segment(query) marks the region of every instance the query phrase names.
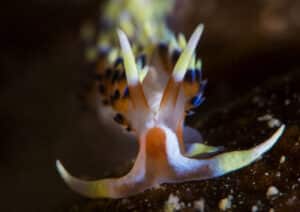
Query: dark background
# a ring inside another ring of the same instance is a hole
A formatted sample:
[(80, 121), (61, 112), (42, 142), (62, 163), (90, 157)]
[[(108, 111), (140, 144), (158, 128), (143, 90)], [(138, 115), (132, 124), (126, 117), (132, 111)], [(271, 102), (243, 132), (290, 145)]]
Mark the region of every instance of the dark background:
[[(79, 31), (81, 23), (88, 19), (95, 20), (100, 10), (99, 1), (68, 0), (62, 1), (48, 0), (32, 1), (5, 2), (1, 7), (0, 62), (0, 157), (1, 205), (3, 211), (55, 211), (63, 208), (67, 208), (81, 198), (68, 190), (55, 171), (55, 159), (59, 158), (74, 175), (100, 177), (113, 167), (124, 163), (124, 158), (134, 157), (135, 143), (124, 141), (123, 136), (114, 136), (115, 132), (106, 128), (106, 123), (99, 122), (95, 111), (83, 109), (78, 95), (84, 83), (86, 67), (82, 54), (82, 44), (79, 38)], [(295, 0), (281, 1), (258, 1), (184, 0), (177, 4), (175, 12), (170, 16), (169, 22), (173, 29), (190, 34), (194, 27), (202, 21), (205, 25), (205, 33), (198, 49), (204, 64), (204, 74), (209, 80), (209, 85), (206, 93), (207, 101), (199, 110), (200, 117), (230, 101), (237, 98), (269, 78), (276, 76), (283, 76), (288, 72), (299, 70), (300, 36), (300, 2)]]

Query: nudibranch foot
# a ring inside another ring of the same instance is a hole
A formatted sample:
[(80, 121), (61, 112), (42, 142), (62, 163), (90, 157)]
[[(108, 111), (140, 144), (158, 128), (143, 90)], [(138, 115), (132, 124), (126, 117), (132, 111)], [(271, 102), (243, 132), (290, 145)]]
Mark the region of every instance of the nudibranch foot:
[(286, 127), (283, 125), (268, 139), (264, 142), (248, 150), (244, 150), (221, 153), (209, 158), (201, 159), (190, 158), (185, 156), (181, 153), (176, 134), (170, 129), (164, 126), (159, 125), (149, 129), (141, 138), (138, 156), (132, 169), (127, 175), (119, 178), (104, 179), (96, 181), (86, 181), (78, 179), (70, 175), (64, 168), (58, 160), (57, 163), (57, 169), (64, 181), (71, 189), (84, 196), (91, 198), (120, 198), (130, 196), (136, 194), (160, 184), (165, 183), (181, 182), (208, 179), (221, 176), (246, 166), (258, 159), (276, 143)]

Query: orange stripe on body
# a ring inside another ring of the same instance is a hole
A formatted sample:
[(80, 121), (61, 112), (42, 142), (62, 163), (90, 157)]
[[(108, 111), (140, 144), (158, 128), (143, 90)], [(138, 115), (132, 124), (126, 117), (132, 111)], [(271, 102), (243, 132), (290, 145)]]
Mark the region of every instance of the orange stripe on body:
[(183, 136), (183, 127), (184, 117), (181, 117), (183, 118), (179, 121), (178, 122), (177, 128), (176, 131), (177, 138), (178, 140), (181, 153), (185, 153), (185, 148)]
[(183, 82), (184, 93), (187, 98), (195, 96), (199, 91), (200, 85), (198, 82), (189, 83), (187, 82)]
[(149, 129), (146, 135), (146, 153), (147, 157), (149, 157), (153, 160), (165, 160), (166, 154), (166, 136), (164, 132), (161, 128), (157, 127), (155, 127), (150, 129)]
[(133, 107), (134, 110), (139, 109), (145, 110), (149, 110), (149, 108), (147, 100), (144, 94), (143, 88), (141, 84), (139, 82), (137, 85), (133, 86), (129, 86), (130, 97)]
[(166, 106), (169, 106), (169, 103), (171, 107), (175, 107), (176, 101), (180, 90), (180, 86), (181, 84), (174, 81), (173, 77), (172, 76), (169, 80), (165, 89), (164, 92), (160, 105), (160, 109)]

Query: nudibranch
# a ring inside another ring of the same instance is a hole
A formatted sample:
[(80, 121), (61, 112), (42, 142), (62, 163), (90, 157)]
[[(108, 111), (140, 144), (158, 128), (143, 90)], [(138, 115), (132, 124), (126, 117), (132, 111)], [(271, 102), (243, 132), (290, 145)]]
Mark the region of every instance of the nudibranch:
[[(227, 152), (223, 152), (220, 148), (205, 145), (201, 143), (193, 143), (186, 147), (184, 139), (186, 132), (194, 137), (200, 137), (194, 129), (184, 127), (184, 119), (190, 110), (200, 105), (204, 99), (203, 94), (205, 83), (201, 75), (201, 62), (195, 57), (195, 50), (203, 30), (204, 25), (200, 24), (191, 35), (187, 43), (184, 37), (179, 38), (180, 47), (178, 51), (174, 51), (170, 55), (166, 46), (160, 45), (157, 50), (151, 50), (154, 54), (151, 64), (146, 65), (145, 55), (135, 55), (136, 47), (132, 46), (125, 32), (118, 30), (117, 32), (121, 48), (120, 57), (116, 58), (115, 62), (112, 67), (115, 71), (106, 68), (106, 76), (101, 76), (99, 88), (104, 97), (108, 97), (109, 102), (117, 113), (114, 119), (126, 128), (131, 130), (138, 139), (139, 151), (132, 169), (124, 177), (102, 179), (94, 181), (87, 181), (79, 179), (69, 174), (59, 161), (57, 161), (57, 170), (67, 185), (76, 192), (86, 197), (93, 198), (120, 198), (129, 196), (139, 193), (163, 183), (174, 183), (207, 179), (221, 176), (246, 166), (258, 159), (276, 143), (284, 131), (284, 124), (267, 140), (251, 149)], [(161, 58), (167, 57), (171, 55), (171, 62), (174, 61), (174, 65), (161, 62)]]

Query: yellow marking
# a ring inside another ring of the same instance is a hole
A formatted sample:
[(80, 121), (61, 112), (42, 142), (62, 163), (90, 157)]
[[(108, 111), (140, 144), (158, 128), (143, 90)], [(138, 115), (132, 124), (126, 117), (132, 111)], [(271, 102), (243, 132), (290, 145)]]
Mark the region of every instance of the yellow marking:
[(219, 168), (222, 173), (233, 171), (248, 165), (256, 160), (263, 154), (271, 148), (279, 139), (279, 138), (282, 134), (285, 128), (285, 125), (282, 125), (271, 137), (264, 142), (248, 150), (236, 151), (224, 153), (216, 156), (218, 163)]
[(140, 70), (139, 74), (139, 78), (140, 82), (143, 82), (144, 78), (145, 78), (149, 70), (149, 67), (145, 66), (144, 68)]
[(199, 70), (201, 70), (202, 66), (202, 61), (199, 59), (198, 58), (196, 64), (195, 68)]
[(129, 85), (135, 85), (138, 83), (139, 79), (138, 73), (137, 66), (135, 62), (135, 58), (133, 54), (132, 50), (127, 37), (125, 33), (123, 31), (119, 30), (116, 32), (118, 32), (119, 40), (121, 45), (123, 58), (124, 61), (125, 71), (127, 79)]
[(198, 42), (203, 31), (204, 26), (201, 23), (195, 30), (192, 35), (186, 47), (181, 54), (174, 68), (173, 72), (173, 76), (174, 78), (177, 82), (182, 81), (186, 72), (191, 59), (193, 55)]
[(218, 148), (213, 146), (209, 146), (204, 144), (198, 143), (194, 143), (196, 144), (193, 144), (192, 150), (187, 154), (185, 155), (191, 157), (199, 155), (205, 153), (212, 153), (218, 151)]
[(118, 57), (119, 53), (118, 49), (113, 49), (109, 52), (108, 59), (109, 63), (111, 64), (115, 62), (115, 61)]
[(179, 47), (182, 49), (184, 49), (185, 48), (187, 43), (185, 37), (182, 33), (179, 33), (178, 38)]

